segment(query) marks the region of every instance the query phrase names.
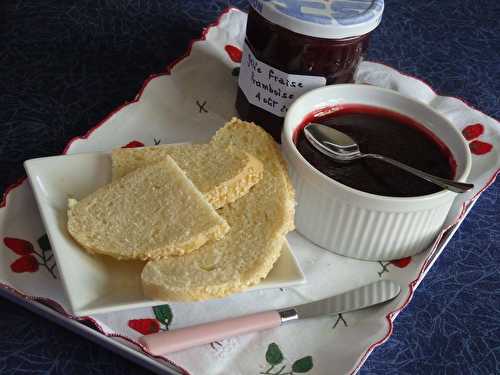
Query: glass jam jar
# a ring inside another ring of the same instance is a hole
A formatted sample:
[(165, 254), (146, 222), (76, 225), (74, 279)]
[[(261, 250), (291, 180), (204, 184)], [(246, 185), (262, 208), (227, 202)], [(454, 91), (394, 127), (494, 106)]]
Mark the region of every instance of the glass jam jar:
[(315, 0), (250, 0), (251, 7), (248, 17), (243, 54), (239, 76), (236, 109), (243, 120), (252, 121), (264, 128), (279, 142), (284, 117), (288, 108), (297, 97), (310, 90), (326, 85), (342, 83), (352, 83), (358, 65), (368, 46), (369, 34), (380, 23), (384, 6), (384, 0), (337, 0), (333, 1)]

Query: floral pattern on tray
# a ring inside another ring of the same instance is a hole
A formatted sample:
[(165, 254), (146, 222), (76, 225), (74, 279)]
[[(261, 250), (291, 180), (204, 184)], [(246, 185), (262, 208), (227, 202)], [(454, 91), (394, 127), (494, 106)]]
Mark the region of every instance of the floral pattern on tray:
[[(98, 328), (101, 333), (126, 340), (134, 349), (142, 350), (134, 341), (143, 334), (249, 313), (301, 303), (335, 294), (380, 278), (389, 278), (397, 281), (404, 287), (400, 297), (390, 304), (361, 311), (291, 324), (279, 329), (232, 338), (167, 356), (170, 360), (193, 374), (214, 373), (233, 373), (278, 374), (305, 373), (332, 374), (331, 363), (335, 363), (335, 373), (356, 372), (373, 348), (387, 340), (392, 330), (392, 323), (401, 309), (409, 303), (416, 288), (445, 246), (481, 192), (492, 183), (499, 171), (500, 126), (495, 120), (471, 108), (458, 99), (438, 96), (430, 87), (417, 79), (406, 76), (387, 66), (364, 61), (358, 72), (356, 82), (389, 88), (427, 103), (453, 122), (469, 142), (473, 157), (471, 179), (476, 185), (476, 189), (455, 202), (444, 229), (431, 248), (413, 257), (390, 262), (366, 262), (338, 256), (316, 247), (296, 233), (289, 235), (289, 241), (307, 276), (308, 284), (293, 288), (259, 291), (198, 304), (174, 303), (158, 307), (78, 318)], [(154, 76), (146, 82), (134, 102), (119, 108), (83, 137), (74, 139), (65, 149), (66, 153), (106, 151), (116, 147), (127, 147), (189, 141), (205, 141), (227, 120), (235, 114), (234, 101), (246, 15), (232, 8), (222, 15), (217, 25), (206, 30), (201, 41), (194, 43), (188, 55), (169, 68), (167, 73)], [(0, 210), (1, 246), (0, 285), (11, 292), (16, 291), (19, 298), (30, 296), (68, 316), (67, 301), (50, 254), (50, 244), (43, 240), (45, 231), (28, 183), (23, 181), (9, 190)], [(215, 86), (218, 95), (212, 95)]]

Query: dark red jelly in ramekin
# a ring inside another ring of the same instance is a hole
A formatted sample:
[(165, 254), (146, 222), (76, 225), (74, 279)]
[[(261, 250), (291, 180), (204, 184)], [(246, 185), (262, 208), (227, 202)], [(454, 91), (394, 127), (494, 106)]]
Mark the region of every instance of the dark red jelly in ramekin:
[(347, 163), (337, 162), (316, 150), (303, 135), (303, 127), (311, 122), (320, 123), (334, 128), (347, 134), (357, 142), (362, 153), (375, 153), (387, 156), (434, 175), (453, 180), (456, 164), (448, 147), (436, 136), (422, 125), (410, 118), (388, 110), (362, 105), (349, 105), (347, 106), (334, 107), (325, 115), (312, 115), (304, 120), (302, 126), (298, 128), (294, 137), (298, 151), (313, 166), (327, 176), (354, 189), (378, 195), (396, 197), (410, 197), (421, 196), (438, 192), (441, 188), (429, 182), (379, 160), (366, 158)]

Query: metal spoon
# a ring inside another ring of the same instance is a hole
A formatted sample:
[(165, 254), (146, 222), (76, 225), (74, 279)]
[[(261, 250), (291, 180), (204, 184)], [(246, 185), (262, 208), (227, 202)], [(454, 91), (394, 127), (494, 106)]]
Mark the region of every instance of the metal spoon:
[(377, 154), (363, 154), (360, 150), (358, 144), (346, 134), (335, 129), (321, 124), (311, 123), (304, 128), (304, 133), (307, 140), (319, 151), (337, 161), (347, 162), (363, 158), (371, 158), (378, 159), (393, 165), (448, 190), (459, 193), (465, 192), (473, 188), (473, 184), (458, 182), (432, 175), (385, 156)]

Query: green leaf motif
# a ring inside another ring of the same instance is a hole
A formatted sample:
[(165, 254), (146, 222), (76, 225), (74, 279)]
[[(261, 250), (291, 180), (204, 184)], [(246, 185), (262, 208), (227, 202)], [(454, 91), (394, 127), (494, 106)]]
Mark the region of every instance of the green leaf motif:
[(268, 347), (268, 348), (266, 352), (266, 361), (271, 365), (276, 365), (282, 362), (284, 358), (282, 353), (280, 349), (276, 343), (271, 343)]
[(173, 319), (173, 315), (170, 307), (167, 303), (166, 305), (162, 305), (153, 307), (153, 310), (156, 318), (159, 322), (163, 324), (168, 328), (171, 323)]
[(305, 373), (312, 369), (313, 368), (313, 364), (312, 357), (310, 356), (306, 356), (294, 362), (292, 366), (292, 371), (296, 373)]
[(50, 251), (51, 251), (51, 247), (47, 234), (42, 235), (37, 241), (39, 246), (42, 250), (43, 252)]

